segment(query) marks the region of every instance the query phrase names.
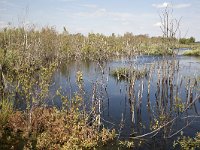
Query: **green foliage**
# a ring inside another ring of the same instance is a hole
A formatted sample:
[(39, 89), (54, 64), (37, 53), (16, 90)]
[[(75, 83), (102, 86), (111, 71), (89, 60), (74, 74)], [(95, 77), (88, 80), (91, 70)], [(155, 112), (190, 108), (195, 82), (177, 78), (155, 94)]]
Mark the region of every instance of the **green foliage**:
[(134, 146), (134, 142), (132, 141), (120, 141), (119, 144), (121, 147), (128, 148), (133, 148)]
[[(62, 109), (46, 107), (44, 101), (48, 98), (48, 94), (52, 76), (56, 69), (62, 61), (79, 60), (88, 60), (103, 61), (117, 57), (126, 56), (131, 56), (139, 54), (152, 54), (157, 55), (172, 54), (171, 47), (159, 44), (164, 39), (160, 38), (150, 38), (146, 35), (141, 35), (135, 36), (131, 33), (127, 33), (122, 36), (117, 36), (113, 34), (112, 36), (107, 36), (100, 34), (91, 33), (86, 36), (79, 34), (69, 34), (66, 30), (62, 33), (58, 33), (54, 28), (45, 27), (40, 31), (33, 29), (27, 29), (23, 28), (6, 28), (0, 31), (0, 64), (2, 67), (0, 79), (7, 85), (2, 88), (3, 96), (1, 99), (0, 118), (0, 145), (0, 149), (17, 149), (21, 148), (26, 149), (88, 149), (104, 147), (106, 145), (115, 140), (116, 135), (115, 130), (109, 130), (100, 125), (99, 121), (100, 115), (95, 112), (95, 105), (91, 110), (92, 112), (86, 112), (84, 101), (84, 85), (82, 72), (77, 72), (76, 80), (79, 90), (71, 100), (63, 96), (57, 91), (58, 96), (62, 98)], [(119, 68), (116, 70), (112, 71), (111, 75), (119, 80), (126, 80), (132, 78), (137, 79), (142, 78), (148, 75), (147, 70), (140, 70), (124, 68)], [(162, 113), (152, 126), (153, 130), (157, 128), (169, 119)], [(26, 108), (22, 111), (14, 110), (11, 101), (24, 103)], [(125, 141), (121, 142), (117, 141), (117, 146), (130, 148), (134, 146), (133, 142), (129, 141)], [(93, 115), (92, 123), (90, 120), (92, 113)], [(175, 39), (166, 39), (170, 42)]]
[(190, 44), (195, 43), (195, 38), (193, 37), (189, 37), (191, 38), (186, 39), (188, 38), (183, 38), (179, 39), (179, 43), (182, 44)]
[(0, 103), (0, 109), (1, 107), (0, 112), (0, 124), (1, 128), (0, 126), (1, 130), (7, 122), (9, 117), (13, 112), (13, 104), (7, 100), (3, 99)]
[[(65, 60), (69, 61), (73, 59), (74, 60), (80, 59), (85, 60), (96, 60), (101, 61), (111, 59), (116, 57), (125, 56), (130, 56), (139, 54), (144, 53), (157, 54), (162, 55), (164, 50), (163, 48), (159, 46), (159, 43), (162, 43), (163, 39), (160, 37), (149, 38), (147, 35), (138, 35), (136, 36), (131, 33), (126, 33), (122, 36), (116, 35), (107, 36), (100, 34), (89, 33), (87, 37), (79, 33), (77, 34), (69, 34), (66, 30), (62, 33), (58, 33), (55, 29), (51, 27), (42, 28), (39, 32), (33, 28), (27, 29), (23, 28), (6, 28), (0, 31), (0, 56), (5, 55), (6, 59), (15, 64), (16, 61), (22, 61), (22, 60), (30, 57), (36, 61), (41, 61), (41, 63), (53, 62), (55, 60), (61, 61)], [(12, 61), (7, 59), (9, 54), (12, 54), (12, 58), (15, 58)]]
[(156, 45), (149, 47), (148, 47), (144, 53), (144, 54), (149, 55), (155, 55), (159, 56), (164, 55), (165, 52), (167, 55), (172, 55), (172, 50), (171, 49), (167, 49), (167, 51), (164, 50), (166, 49), (162, 47), (164, 46), (158, 46), (160, 45), (154, 46)]
[(176, 96), (175, 101), (177, 103), (174, 104), (176, 109), (181, 112), (185, 109), (185, 104), (183, 103), (181, 98), (177, 97)]
[(130, 78), (135, 77), (137, 79), (147, 76), (148, 73), (146, 69), (140, 70), (135, 69), (131, 68), (118, 68), (114, 70), (112, 70), (111, 75), (112, 76), (118, 80), (128, 80)]
[(196, 137), (194, 138), (187, 137), (183, 136), (178, 139), (174, 144), (174, 147), (179, 146), (181, 146), (179, 147), (183, 150), (195, 150), (200, 148), (200, 133), (197, 133)]
[[(23, 28), (19, 28), (5, 29), (0, 32), (0, 65), (2, 65), (0, 82), (6, 85), (1, 90), (4, 100), (1, 96), (0, 119), (0, 149), (81, 149), (87, 149), (102, 146), (115, 138), (115, 130), (110, 131), (104, 128), (100, 129), (96, 118), (89, 126), (88, 121), (90, 117), (88, 112), (83, 109), (83, 94), (77, 93), (73, 99), (69, 100), (61, 95), (63, 102), (61, 111), (60, 109), (46, 107), (44, 101), (48, 96), (49, 88), (51, 81), (52, 75), (57, 67), (59, 62), (70, 57), (80, 58), (84, 44), (85, 37), (79, 34), (75, 35), (70, 35), (65, 33), (59, 34), (52, 28), (47, 27), (42, 29), (41, 31), (36, 31), (33, 29), (26, 30)], [(20, 102), (26, 105), (24, 111), (14, 110), (11, 101)], [(77, 72), (77, 83), (81, 92), (83, 92), (83, 85), (82, 72)], [(98, 40), (105, 36), (93, 35), (90, 40), (94, 38), (93, 45), (98, 44), (94, 42), (99, 42), (99, 47), (104, 41)], [(99, 54), (97, 49), (94, 51), (85, 54)]]

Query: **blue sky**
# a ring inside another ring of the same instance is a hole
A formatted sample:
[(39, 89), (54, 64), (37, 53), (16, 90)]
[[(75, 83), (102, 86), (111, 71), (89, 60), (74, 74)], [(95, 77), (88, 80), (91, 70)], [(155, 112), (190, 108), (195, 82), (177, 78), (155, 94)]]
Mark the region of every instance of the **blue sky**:
[(194, 36), (198, 40), (200, 40), (200, 0), (175, 0), (171, 1), (153, 0), (84, 0), (0, 0), (0, 28), (7, 26), (8, 22), (10, 22), (15, 26), (19, 25), (24, 24), (28, 26), (32, 24), (39, 28), (43, 26), (55, 26), (58, 31), (62, 31), (64, 25), (68, 29), (70, 33), (74, 33), (79, 32), (86, 34), (89, 32), (97, 32), (105, 34), (112, 34), (110, 33), (122, 34), (126, 32), (131, 32), (134, 34), (148, 34), (151, 36), (156, 36), (161, 35), (161, 31), (159, 27), (160, 23), (159, 13), (165, 6), (169, 6), (173, 8), (173, 13), (174, 17), (178, 19), (182, 17), (180, 28), (181, 30), (181, 37), (187, 37)]

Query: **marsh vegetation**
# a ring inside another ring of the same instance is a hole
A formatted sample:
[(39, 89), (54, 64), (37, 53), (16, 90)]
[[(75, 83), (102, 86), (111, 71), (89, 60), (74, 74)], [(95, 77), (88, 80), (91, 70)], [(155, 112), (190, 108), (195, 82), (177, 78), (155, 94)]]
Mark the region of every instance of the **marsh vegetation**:
[(193, 50), (189, 50), (184, 52), (184, 55), (189, 56), (200, 56), (200, 49), (195, 49)]
[[(162, 37), (150, 37), (146, 35), (134, 35), (130, 32), (123, 35), (114, 35), (106, 36), (102, 34), (98, 34), (90, 33), (86, 36), (81, 34), (71, 34), (64, 28), (63, 33), (58, 33), (53, 27), (47, 27), (37, 30), (33, 27), (27, 27), (23, 26), (15, 28), (4, 28), (0, 32), (0, 149), (90, 149), (123, 148), (149, 148), (156, 149), (181, 147), (184, 149), (199, 148), (199, 132), (200, 88), (200, 83), (199, 79), (200, 73), (200, 61), (199, 57), (195, 57), (179, 55), (176, 50), (180, 48), (179, 41), (175, 36), (177, 30), (179, 26), (179, 21), (173, 24), (173, 30), (166, 21), (169, 14), (166, 8), (163, 13)], [(185, 52), (184, 55), (194, 55), (199, 56), (199, 50), (190, 50), (189, 52)], [(177, 144), (173, 147), (173, 141)]]

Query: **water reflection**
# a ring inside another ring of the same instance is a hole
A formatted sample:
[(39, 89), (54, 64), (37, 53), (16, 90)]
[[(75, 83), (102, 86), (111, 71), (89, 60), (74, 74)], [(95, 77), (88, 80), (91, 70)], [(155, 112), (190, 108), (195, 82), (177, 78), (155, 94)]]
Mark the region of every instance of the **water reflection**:
[[(200, 99), (196, 100), (196, 98), (200, 93), (200, 81), (196, 78), (200, 76), (200, 57), (195, 57), (177, 56), (177, 60), (174, 60), (170, 57), (165, 58), (152, 56), (141, 56), (128, 59), (125, 58), (101, 64), (97, 62), (72, 62), (69, 64), (65, 64), (57, 70), (52, 81), (55, 83), (51, 88), (51, 95), (55, 95), (57, 90), (61, 89), (63, 95), (65, 95), (71, 99), (78, 89), (76, 82), (76, 71), (83, 71), (83, 78), (86, 103), (89, 107), (95, 99), (93, 97), (95, 91), (96, 97), (101, 105), (99, 109), (101, 114), (102, 121), (106, 126), (110, 128), (114, 126), (121, 133), (120, 138), (136, 137), (150, 132), (159, 129), (157, 132), (154, 132), (148, 136), (146, 136), (152, 140), (161, 139), (169, 139), (168, 141), (164, 141), (164, 146), (166, 149), (166, 144), (171, 146), (173, 140), (176, 136), (176, 132), (183, 128), (184, 134), (190, 136), (194, 136), (195, 132), (200, 131), (200, 118), (186, 117), (189, 116), (195, 116), (199, 115), (200, 105)], [(110, 75), (111, 71), (119, 67), (134, 68), (139, 69), (146, 68), (148, 71), (148, 76), (138, 79), (133, 76), (125, 80), (119, 80)], [(54, 97), (54, 104), (60, 105), (61, 103), (59, 97)], [(163, 144), (163, 140), (159, 142)], [(182, 117), (176, 117), (180, 115)]]

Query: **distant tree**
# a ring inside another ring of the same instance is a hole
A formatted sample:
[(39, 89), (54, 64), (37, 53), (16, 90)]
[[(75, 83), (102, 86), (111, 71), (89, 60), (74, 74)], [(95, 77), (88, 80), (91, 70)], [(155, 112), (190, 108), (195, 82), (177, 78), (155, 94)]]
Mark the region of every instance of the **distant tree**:
[(185, 38), (180, 38), (179, 41), (180, 44), (186, 44), (187, 39)]
[(195, 38), (194, 37), (190, 37), (189, 39), (189, 43), (195, 43)]
[(193, 37), (189, 37), (191, 38), (186, 39), (188, 38), (183, 38), (179, 39), (179, 43), (182, 44), (188, 44), (195, 43), (195, 38)]

